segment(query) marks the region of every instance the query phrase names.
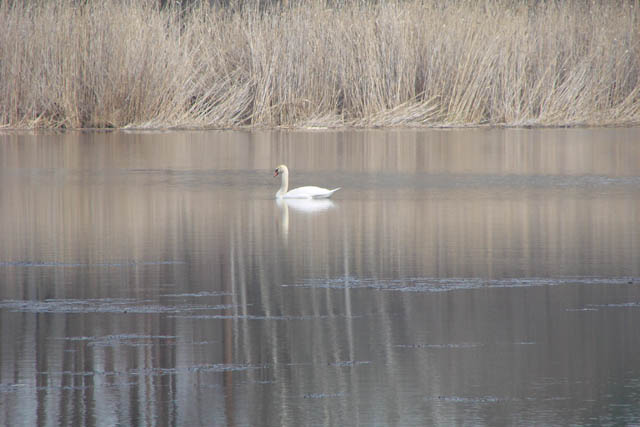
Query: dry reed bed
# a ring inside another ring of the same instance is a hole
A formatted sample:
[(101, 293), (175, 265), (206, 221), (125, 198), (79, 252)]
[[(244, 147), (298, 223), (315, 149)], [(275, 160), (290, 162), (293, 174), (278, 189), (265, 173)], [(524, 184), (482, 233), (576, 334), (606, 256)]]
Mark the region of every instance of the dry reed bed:
[(390, 1), (377, 4), (351, 2), (329, 6), (321, 1), (303, 0), (294, 6), (225, 8), (197, 5), (185, 11), (156, 8), (155, 2), (133, 1), (76, 2), (62, 1), (0, 3), (0, 25), (4, 34), (0, 41), (0, 126), (21, 128), (52, 127), (175, 127), (302, 126), (521, 125), (601, 125), (640, 124), (640, 1), (594, 1), (424, 0)]

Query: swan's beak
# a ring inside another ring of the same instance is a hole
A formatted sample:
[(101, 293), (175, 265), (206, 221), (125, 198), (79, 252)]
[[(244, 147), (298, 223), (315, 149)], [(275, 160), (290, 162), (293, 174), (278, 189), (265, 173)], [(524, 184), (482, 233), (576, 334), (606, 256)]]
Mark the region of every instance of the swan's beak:
[(275, 177), (278, 176), (278, 170), (276, 169), (273, 176)]

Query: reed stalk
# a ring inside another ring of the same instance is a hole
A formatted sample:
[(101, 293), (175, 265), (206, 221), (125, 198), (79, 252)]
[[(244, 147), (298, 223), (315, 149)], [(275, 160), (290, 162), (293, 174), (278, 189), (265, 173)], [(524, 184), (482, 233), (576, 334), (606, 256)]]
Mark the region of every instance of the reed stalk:
[(306, 0), (269, 5), (246, 3), (239, 7), (234, 3), (223, 7), (203, 2), (186, 7), (159, 7), (156, 2), (127, 0), (89, 1), (0, 2), (0, 126), (14, 128), (165, 127), (226, 128), (242, 127), (437, 126), (496, 125), (516, 126), (633, 125), (640, 123), (640, 1), (433, 0), (395, 0), (375, 2), (333, 2)]

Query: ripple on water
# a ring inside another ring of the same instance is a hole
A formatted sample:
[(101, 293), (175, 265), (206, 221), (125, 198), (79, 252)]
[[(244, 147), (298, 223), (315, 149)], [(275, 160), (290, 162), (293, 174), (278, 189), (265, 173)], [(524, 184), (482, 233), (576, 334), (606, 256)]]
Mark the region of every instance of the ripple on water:
[(348, 360), (346, 361), (338, 361), (330, 363), (329, 362), (329, 366), (338, 367), (352, 367), (362, 365), (367, 365), (373, 363), (370, 361), (362, 361), (352, 360)]
[(184, 314), (182, 315), (170, 316), (172, 317), (194, 319), (205, 319), (224, 320), (228, 319), (239, 320), (254, 320), (277, 321), (313, 320), (322, 319), (345, 318), (358, 318), (362, 316), (354, 315), (349, 316), (340, 314), (330, 315), (326, 314), (308, 315), (270, 315), (232, 314), (227, 315), (219, 314)]
[(201, 291), (203, 292), (188, 293), (184, 293), (164, 294), (160, 296), (165, 297), (172, 298), (195, 297), (208, 297), (229, 296), (233, 296), (234, 294), (230, 292)]
[(398, 344), (394, 346), (400, 348), (423, 349), (469, 349), (481, 347), (484, 345), (481, 343), (446, 343), (444, 344)]
[(487, 288), (512, 288), (566, 285), (570, 284), (587, 285), (634, 285), (640, 284), (640, 277), (570, 277), (548, 278), (518, 278), (496, 279), (470, 278), (444, 278), (422, 277), (395, 279), (362, 278), (350, 277), (339, 277), (331, 279), (308, 279), (296, 284), (283, 284), (282, 287), (317, 289), (334, 289), (338, 290), (353, 289), (370, 289), (379, 291), (400, 292), (446, 292)]
[(572, 312), (596, 312), (602, 309), (621, 308), (640, 308), (640, 302), (636, 301), (632, 301), (628, 302), (615, 303), (601, 304), (589, 304), (583, 307), (575, 308), (569, 308), (565, 311)]
[(338, 393), (307, 393), (303, 395), (304, 400), (305, 399), (317, 399), (334, 398), (346, 396), (344, 392), (340, 392)]
[(427, 400), (449, 403), (460, 404), (488, 404), (501, 402), (509, 400), (504, 398), (499, 398), (495, 396), (477, 396), (473, 397), (463, 396), (446, 396), (428, 397)]
[(103, 298), (105, 299), (60, 299), (32, 300), (0, 300), (0, 309), (7, 309), (17, 312), (44, 313), (117, 313), (140, 314), (169, 313), (182, 313), (206, 310), (222, 310), (237, 307), (234, 305), (226, 304), (206, 305), (182, 304), (166, 305), (154, 304), (151, 300), (131, 299)]
[(50, 262), (28, 261), (0, 261), (0, 267), (14, 267), (37, 268), (53, 267), (64, 268), (87, 267), (117, 267), (140, 266), (167, 265), (176, 265), (185, 264), (185, 261), (163, 260), (158, 261), (119, 261), (99, 263), (74, 263)]
[(238, 364), (201, 364), (182, 367), (170, 368), (159, 368), (155, 367), (151, 368), (142, 368), (130, 370), (127, 372), (132, 375), (147, 376), (158, 376), (178, 374), (182, 373), (205, 372), (219, 373), (228, 372), (248, 371), (250, 370), (263, 369), (264, 365)]
[(0, 394), (15, 392), (19, 390), (20, 388), (26, 386), (23, 384), (14, 384), (0, 383)]

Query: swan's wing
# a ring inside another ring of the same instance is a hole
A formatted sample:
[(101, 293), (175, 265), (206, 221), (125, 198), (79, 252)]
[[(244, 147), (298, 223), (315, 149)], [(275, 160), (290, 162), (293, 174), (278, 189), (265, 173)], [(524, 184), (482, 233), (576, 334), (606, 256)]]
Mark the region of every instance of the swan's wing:
[(287, 198), (308, 198), (326, 198), (330, 197), (333, 193), (339, 189), (329, 190), (324, 188), (313, 186), (307, 186), (294, 189), (286, 193), (284, 197)]

